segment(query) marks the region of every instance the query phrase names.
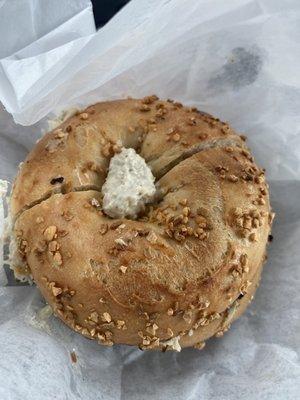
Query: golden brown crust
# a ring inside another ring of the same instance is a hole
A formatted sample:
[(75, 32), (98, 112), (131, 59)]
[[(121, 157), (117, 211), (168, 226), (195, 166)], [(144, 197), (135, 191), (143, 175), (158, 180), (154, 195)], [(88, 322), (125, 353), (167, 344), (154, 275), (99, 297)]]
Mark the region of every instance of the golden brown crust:
[[(63, 124), (60, 128), (64, 134), (68, 126), (72, 126), (67, 139), (62, 148), (50, 153), (45, 147), (56, 133), (47, 134), (33, 150), (15, 183), (12, 204), (15, 215), (27, 205), (31, 205), (28, 210), (21, 212), (15, 223), (15, 234), (20, 251), (27, 263), (36, 282), (46, 299), (60, 317), (75, 330), (104, 344), (121, 343), (138, 345), (142, 348), (170, 348), (169, 339), (178, 337), (182, 347), (199, 344), (218, 332), (222, 332), (245, 308), (259, 279), (272, 219), (267, 188), (263, 171), (258, 168), (240, 138), (225, 125), (211, 117), (175, 104), (147, 98), (141, 101), (130, 100), (98, 104)], [(149, 207), (146, 214), (138, 220), (111, 220), (101, 211), (101, 192), (87, 189), (94, 187), (101, 189), (109, 159), (120, 139), (121, 145), (138, 148), (155, 172), (162, 195), (160, 202)], [(51, 188), (48, 182), (58, 162), (62, 162), (56, 172), (65, 177), (69, 187), (61, 193), (44, 198)], [(97, 160), (97, 170), (88, 173), (84, 182), (77, 180), (74, 170), (78, 170), (79, 159), (83, 163)], [(70, 133), (79, 131), (74, 126), (82, 120), (87, 126), (80, 126), (81, 132), (88, 131), (86, 143), (82, 150), (78, 144), (83, 138)], [(109, 141), (109, 152), (100, 156), (106, 142), (102, 144), (100, 129), (104, 130), (103, 136)], [(166, 135), (172, 125), (181, 134), (170, 141)], [(136, 124), (142, 126), (147, 118), (152, 119), (143, 130), (137, 131)], [(199, 147), (199, 141), (207, 141), (207, 148)], [(33, 169), (39, 165), (40, 169), (34, 178)], [(31, 192), (24, 192), (24, 184)], [(111, 123), (115, 115), (116, 124)], [(73, 165), (67, 162), (71, 157)]]
[(130, 99), (98, 103), (71, 117), (56, 129), (46, 135), (39, 141), (23, 163), (15, 182), (11, 202), (11, 211), (14, 216), (37, 201), (48, 196), (54, 192), (67, 192), (78, 188), (87, 187), (101, 188), (106, 176), (106, 172), (110, 158), (120, 146), (129, 147), (139, 150), (152, 169), (155, 176), (159, 176), (161, 170), (167, 169), (169, 164), (181, 157), (194, 151), (200, 146), (212, 143), (216, 139), (241, 141), (227, 125), (203, 113), (199, 113), (194, 109), (183, 107), (178, 103), (159, 101), (150, 96), (141, 100)]

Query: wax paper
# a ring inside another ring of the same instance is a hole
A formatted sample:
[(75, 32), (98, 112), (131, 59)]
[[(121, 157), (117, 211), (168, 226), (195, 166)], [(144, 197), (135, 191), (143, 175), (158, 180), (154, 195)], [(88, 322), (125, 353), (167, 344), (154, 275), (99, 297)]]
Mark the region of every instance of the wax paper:
[[(186, 349), (181, 352), (145, 352), (126, 346), (103, 347), (74, 333), (50, 313), (35, 286), (14, 285), (13, 279), (3, 271), (0, 276), (0, 399), (68, 399), (128, 399), (132, 400), (173, 399), (209, 400), (296, 399), (300, 398), (300, 266), (300, 47), (300, 3), (296, 0), (133, 0), (105, 26), (95, 34), (90, 3), (82, 0), (20, 1), (0, 0), (0, 101), (4, 104), (0, 110), (0, 178), (11, 182), (17, 171), (17, 167), (40, 136), (46, 119), (70, 107), (82, 106), (101, 100), (155, 93), (164, 98), (174, 98), (227, 120), (237, 131), (248, 136), (248, 141), (258, 163), (267, 169), (272, 205), (277, 215), (261, 283), (254, 300), (246, 312), (221, 339), (210, 339), (203, 350)], [(3, 229), (3, 209), (0, 209), (0, 229)]]

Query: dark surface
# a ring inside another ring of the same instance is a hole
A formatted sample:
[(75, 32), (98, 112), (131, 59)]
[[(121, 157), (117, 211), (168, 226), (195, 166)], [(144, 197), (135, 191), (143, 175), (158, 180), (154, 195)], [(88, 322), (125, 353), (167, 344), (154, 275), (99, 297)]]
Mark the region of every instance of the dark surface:
[(121, 8), (129, 2), (129, 0), (92, 0), (95, 20), (96, 26), (98, 28), (102, 26), (112, 18), (114, 14), (118, 12)]

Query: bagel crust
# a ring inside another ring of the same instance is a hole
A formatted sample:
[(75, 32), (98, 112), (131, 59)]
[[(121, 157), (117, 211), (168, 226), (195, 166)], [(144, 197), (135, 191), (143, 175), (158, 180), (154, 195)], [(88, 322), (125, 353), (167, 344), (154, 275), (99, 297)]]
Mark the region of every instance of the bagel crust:
[[(194, 108), (187, 108), (171, 100), (161, 101), (154, 95), (140, 100), (132, 99), (98, 103), (71, 117), (39, 141), (24, 162), (15, 181), (11, 198), (11, 211), (14, 222), (13, 238), (18, 255), (15, 267), (19, 274), (30, 274), (57, 316), (76, 331), (105, 345), (119, 343), (138, 346), (142, 349), (178, 350), (191, 346), (202, 348), (206, 339), (214, 335), (221, 336), (245, 309), (252, 298), (259, 281), (273, 218), (269, 202), (268, 186), (265, 181), (264, 171), (257, 167), (242, 137), (238, 136), (228, 125)], [(101, 188), (106, 178), (111, 157), (123, 147), (135, 149), (152, 170), (160, 195), (137, 219), (112, 219), (103, 212)]]

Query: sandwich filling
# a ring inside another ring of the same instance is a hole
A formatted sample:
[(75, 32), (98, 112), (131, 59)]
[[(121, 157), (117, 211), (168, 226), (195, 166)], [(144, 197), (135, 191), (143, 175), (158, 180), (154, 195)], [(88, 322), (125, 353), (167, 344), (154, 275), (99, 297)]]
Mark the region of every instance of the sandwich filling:
[(115, 154), (110, 162), (108, 174), (105, 182), (102, 188), (103, 200), (103, 209), (106, 214), (113, 218), (126, 218), (136, 219), (139, 214), (145, 209), (145, 205), (153, 201), (156, 193), (156, 188), (154, 183), (155, 179), (149, 167), (143, 158), (136, 153), (134, 149), (130, 148), (123, 148), (120, 153)]

